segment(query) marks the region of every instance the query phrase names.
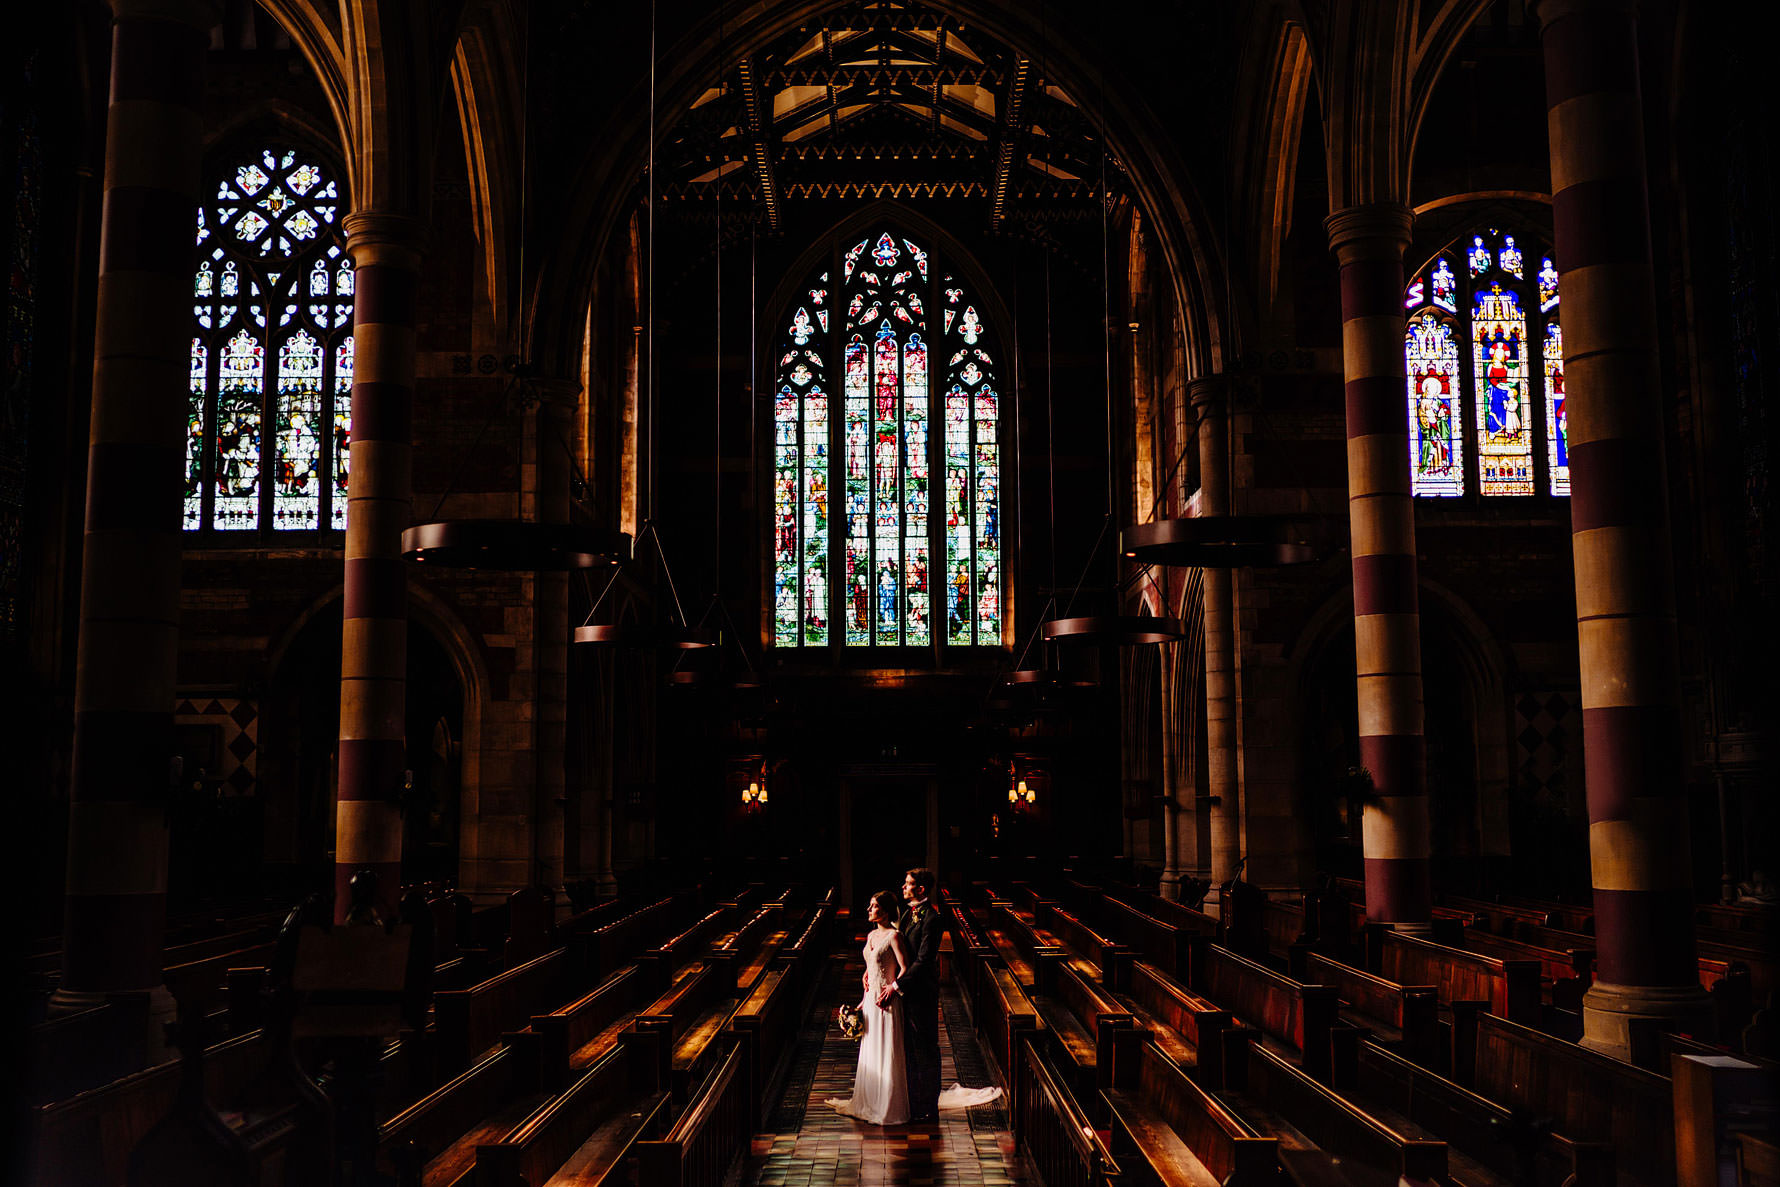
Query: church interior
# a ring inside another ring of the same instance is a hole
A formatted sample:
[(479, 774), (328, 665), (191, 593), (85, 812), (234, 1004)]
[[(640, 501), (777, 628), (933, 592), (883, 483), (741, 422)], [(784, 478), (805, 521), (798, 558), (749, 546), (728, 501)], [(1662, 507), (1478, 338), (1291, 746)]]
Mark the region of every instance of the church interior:
[[(234, 1184), (437, 1187), (1086, 1187), (1780, 1185), (1780, 831), (1775, 631), (1780, 585), (1780, 113), (1746, 9), (1694, 0), (1231, 0), (81, 0), (16, 8), (0, 45), (7, 345), (0, 366), (0, 732), (20, 853), (8, 862), (9, 1181), (65, 1187)], [(900, 935), (937, 929), (936, 1006), (894, 999), (951, 1084), (1004, 1090), (994, 1100), (879, 1126), (836, 1113), (866, 1049), (836, 1023), (866, 965), (867, 901), (914, 873)]]

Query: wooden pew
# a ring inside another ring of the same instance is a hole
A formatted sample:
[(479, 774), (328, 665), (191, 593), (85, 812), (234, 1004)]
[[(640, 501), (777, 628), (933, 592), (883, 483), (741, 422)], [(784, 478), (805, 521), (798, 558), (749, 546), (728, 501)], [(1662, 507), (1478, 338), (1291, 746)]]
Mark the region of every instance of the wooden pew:
[(571, 1071), (587, 1067), (617, 1046), (619, 1033), (630, 1022), (643, 997), (642, 974), (633, 966), (613, 974), (594, 990), (546, 1014), (531, 1017), (528, 1035), (512, 1035), (512, 1044), (529, 1051), (539, 1083), (548, 1091), (562, 1092), (570, 1082)]
[(1112, 1117), (1113, 1155), (1126, 1171), (1167, 1187), (1273, 1187), (1278, 1177), (1277, 1138), (1263, 1137), (1193, 1081), (1155, 1043), (1143, 1043), (1132, 1058), (1120, 1057), (1113, 1076), (1113, 1086), (1103, 1093)]
[(982, 966), (979, 978), (983, 988), (979, 1015), (975, 1020), (985, 1055), (994, 1066), (1010, 1098), (1014, 1096), (1020, 1072), (1019, 1047), (1025, 1036), (1040, 1029), (1041, 1023), (1036, 1010), (1022, 987), (1009, 970), (997, 960)]
[(1032, 1034), (1020, 1037), (1017, 1050), (1019, 1066), (1013, 1098), (1012, 1121), (1017, 1138), (1025, 1148), (1046, 1187), (1112, 1187), (1122, 1181), (1120, 1167), (1073, 1096), (1047, 1062)]
[(1183, 980), (1189, 977), (1188, 948), (1177, 927), (1121, 899), (1109, 896), (1101, 900), (1098, 918), (1108, 933), (1139, 954), (1151, 965)]
[(1333, 987), (1304, 984), (1214, 944), (1209, 949), (1202, 983), (1194, 987), (1214, 1002), (1225, 1007), (1298, 1055), (1307, 1074), (1325, 1083), (1329, 1078), (1331, 1054), (1330, 1034), (1338, 1015), (1338, 997)]
[(1669, 1079), (1499, 1017), (1484, 1015), (1477, 1020), (1476, 1092), (1500, 1104), (1551, 1118), (1554, 1130), (1573, 1140), (1608, 1143), (1615, 1149), (1620, 1184), (1673, 1183), (1675, 1165), (1673, 1103)]
[(1051, 955), (1061, 951), (1045, 943), (1014, 911), (1010, 903), (998, 900), (986, 911), (979, 911), (975, 915), (983, 934), (1007, 968), (1023, 986), (1032, 987), (1036, 978), (1036, 961), (1040, 954)]
[(1407, 985), (1434, 985), (1441, 1003), (1447, 1005), (1457, 1001), (1488, 1001), (1491, 1013), (1528, 1025), (1536, 1025), (1540, 1019), (1539, 967), (1534, 961), (1500, 958), (1464, 951), (1398, 932), (1387, 931), (1382, 934), (1382, 975), (1385, 980)]
[(1225, 1093), (1225, 1099), (1256, 1131), (1279, 1138), (1281, 1160), (1289, 1169), (1302, 1161), (1326, 1173), (1332, 1160), (1350, 1160), (1411, 1182), (1447, 1182), (1448, 1152), (1445, 1143), (1404, 1136), (1310, 1077), (1279, 1054), (1259, 1044), (1247, 1044), (1247, 1059), (1231, 1069), (1236, 1088)]
[(475, 1187), (511, 1187), (601, 1183), (629, 1154), (636, 1142), (657, 1129), (664, 1116), (667, 1096), (664, 1092), (638, 1093), (633, 1086), (632, 1052), (621, 1048), (612, 1050), (577, 1079), (567, 1090), (548, 1099), (497, 1141), (479, 1144), (475, 1150)]
[(1538, 900), (1520, 896), (1502, 894), (1497, 896), (1499, 902), (1504, 905), (1542, 911), (1546, 914), (1550, 927), (1593, 935), (1593, 907), (1588, 904), (1568, 904), (1552, 901)]
[(1434, 986), (1405, 986), (1376, 976), (1313, 952), (1306, 957), (1306, 979), (1335, 988), (1349, 1021), (1375, 1029), (1386, 1045), (1396, 1047), (1413, 1062), (1432, 1069), (1439, 1066), (1438, 992)]
[(549, 1095), (524, 1074), (524, 1069), (511, 1048), (502, 1046), (384, 1123), (379, 1130), (379, 1162), (398, 1173), (406, 1184), (423, 1184), (427, 1187), (450, 1187), (471, 1182), (478, 1143), (501, 1136)]
[(143, 1061), (144, 1039), (148, 1030), (148, 1003), (145, 997), (133, 1000), (122, 998), (37, 1023), (30, 1028), (25, 1056), (23, 1097), (35, 1105), (49, 1104), (107, 1084), (136, 1069)]
[(1135, 1020), (1129, 1010), (1061, 959), (1053, 957), (1040, 962), (1038, 984), (1031, 1000), (1052, 1041), (1052, 1052), (1069, 1075), (1070, 1084), (1078, 1099), (1099, 1113), (1096, 1091), (1109, 1085), (1111, 1068), (1108, 1045), (1114, 1041), (1113, 1030), (1134, 1028)]
[(450, 1076), (468, 1066), (497, 1043), (502, 1033), (528, 1025), (530, 1017), (550, 1011), (566, 996), (567, 955), (565, 949), (556, 949), (494, 976), (466, 990), (442, 990), (434, 995), (435, 1049), (439, 1077)]
[(781, 969), (768, 970), (751, 989), (731, 1015), (730, 1026), (748, 1047), (750, 1114), (750, 1126), (765, 1119), (770, 1084), (780, 1063), (790, 1057), (796, 1041), (802, 1000), (793, 970)]
[(1585, 948), (1554, 949), (1511, 937), (1472, 932), (1465, 936), (1464, 949), (1506, 960), (1534, 961), (1539, 967), (1542, 991), (1556, 1008), (1580, 1011), (1582, 996), (1592, 982), (1595, 954), (1592, 945)]
[[(711, 959), (724, 961), (737, 971), (736, 992), (745, 993), (770, 963), (774, 949), (787, 938), (776, 930), (785, 913), (783, 907), (775, 901), (763, 905), (755, 910), (741, 926), (713, 941), (710, 954)], [(777, 944), (772, 939), (776, 933), (778, 937)]]
[[(772, 967), (791, 971), (797, 986), (797, 993), (800, 999), (820, 975), (822, 960), (826, 955), (829, 930), (832, 924), (835, 909), (831, 902), (825, 901), (815, 908), (795, 938), (779, 948), (773, 958)], [(835, 892), (831, 891), (829, 897), (833, 898)]]
[(636, 962), (644, 971), (649, 983), (659, 988), (668, 985), (679, 971), (692, 961), (706, 954), (711, 942), (722, 935), (725, 923), (740, 915), (743, 906), (733, 901), (721, 903), (690, 926), (641, 953)]
[(745, 1044), (734, 1044), (698, 1090), (663, 1139), (637, 1142), (638, 1187), (721, 1187), (730, 1166), (746, 1149), (754, 1122), (750, 1114), (748, 1056)]
[(952, 941), (949, 957), (952, 964), (954, 982), (958, 988), (967, 1012), (975, 1026), (979, 1007), (978, 1000), (983, 991), (981, 971), (993, 957), (994, 951), (980, 930), (959, 904), (950, 904), (945, 918)]
[(708, 1069), (710, 1061), (716, 1054), (716, 1039), (727, 1024), (735, 1006), (733, 968), (727, 962), (704, 962), (683, 972), (675, 983), (635, 1015), (634, 1029), (660, 1034), (661, 1083), (670, 1086), (677, 1102), (687, 1100)]
[(1442, 905), (1471, 914), (1479, 922), (1473, 926), (1484, 928), (1493, 934), (1513, 937), (1521, 926), (1552, 927), (1552, 912), (1548, 905), (1526, 906), (1505, 902), (1498, 902), (1462, 896), (1445, 895)]
[(1702, 927), (1730, 931), (1746, 932), (1756, 936), (1772, 936), (1780, 926), (1780, 906), (1749, 903), (1736, 904), (1700, 904), (1695, 911), (1696, 924)]
[(669, 896), (627, 913), (588, 932), (577, 932), (575, 941), (568, 946), (575, 954), (576, 987), (589, 988), (602, 977), (634, 961), (640, 953), (667, 933), (675, 921), (679, 900)]
[(1053, 902), (1040, 902), (1034, 913), (1034, 923), (1058, 939), (1067, 948), (1094, 966), (1102, 983), (1115, 987), (1123, 983), (1125, 966), (1130, 962), (1130, 952), (1122, 944), (1103, 935), (1074, 914)]
[[(172, 1062), (150, 1067), (67, 1099), (29, 1109), (26, 1145), (30, 1155), (25, 1182), (60, 1187), (115, 1187), (124, 1182), (128, 1156), (145, 1134), (170, 1111), (178, 1094), (180, 1063)], [(205, 1053), (206, 1099), (223, 1106), (239, 1099), (244, 1089), (266, 1064), (267, 1052), (257, 1032), (210, 1046)]]
[(1406, 1136), (1419, 1131), (1448, 1142), (1450, 1170), (1461, 1182), (1481, 1178), (1463, 1164), (1474, 1163), (1485, 1172), (1510, 1182), (1549, 1187), (1571, 1182), (1577, 1187), (1609, 1187), (1612, 1182), (1611, 1148), (1597, 1143), (1578, 1143), (1546, 1130), (1535, 1116), (1510, 1109), (1477, 1094), (1368, 1040), (1359, 1045), (1353, 1081), (1337, 1086), (1343, 1095)]
[(1132, 966), (1130, 981), (1120, 999), (1130, 1007), (1139, 1024), (1147, 1030), (1156, 1046), (1181, 1067), (1190, 1068), (1200, 1084), (1213, 1089), (1223, 1086), (1227, 1033), (1238, 1024), (1229, 1011), (1193, 992), (1163, 970), (1140, 961)]

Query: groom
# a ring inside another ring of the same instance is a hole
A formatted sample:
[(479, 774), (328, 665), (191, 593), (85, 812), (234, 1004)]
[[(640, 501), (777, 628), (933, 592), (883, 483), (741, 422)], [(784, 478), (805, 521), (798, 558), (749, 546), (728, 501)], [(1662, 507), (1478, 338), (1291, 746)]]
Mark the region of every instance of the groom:
[(907, 871), (901, 892), (909, 908), (900, 914), (897, 926), (911, 954), (902, 975), (885, 987), (878, 1000), (881, 1007), (894, 995), (901, 996), (904, 1013), (903, 1031), (911, 1122), (937, 1122), (940, 1080), (938, 960), (943, 926), (930, 898), (937, 882), (931, 869), (919, 868)]

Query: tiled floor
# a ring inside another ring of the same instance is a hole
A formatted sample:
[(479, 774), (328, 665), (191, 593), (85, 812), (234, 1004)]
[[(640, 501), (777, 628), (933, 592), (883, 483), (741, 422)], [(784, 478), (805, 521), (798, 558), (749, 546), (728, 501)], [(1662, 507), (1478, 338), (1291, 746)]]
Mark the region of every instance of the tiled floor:
[[(749, 1187), (1039, 1187), (1038, 1179), (1015, 1149), (1001, 1105), (943, 1114), (938, 1125), (872, 1126), (839, 1115), (823, 1103), (825, 1098), (850, 1096), (858, 1047), (841, 1037), (831, 1018), (838, 1000), (829, 987), (856, 984), (859, 968), (856, 963), (839, 967), (820, 993), (786, 1081), (786, 1092), (804, 1095), (804, 1101), (785, 1101), (772, 1118), (782, 1132), (757, 1134), (739, 1177)], [(989, 1082), (958, 1000), (952, 995), (943, 1004), (947, 1024), (941, 1031), (942, 1083), (978, 1086)]]

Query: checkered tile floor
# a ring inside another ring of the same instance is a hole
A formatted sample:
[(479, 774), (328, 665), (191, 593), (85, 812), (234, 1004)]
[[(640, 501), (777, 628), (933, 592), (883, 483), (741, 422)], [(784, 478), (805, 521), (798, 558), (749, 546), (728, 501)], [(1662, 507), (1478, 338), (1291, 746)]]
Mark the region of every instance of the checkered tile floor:
[[(803, 1093), (803, 1102), (786, 1101), (774, 1114), (775, 1127), (802, 1111), (795, 1127), (757, 1135), (735, 1182), (754, 1187), (1040, 1187), (1039, 1179), (1016, 1150), (1000, 1104), (963, 1112), (947, 1111), (938, 1124), (875, 1127), (840, 1115), (823, 1104), (824, 1098), (850, 1096), (858, 1048), (832, 1024), (836, 987), (856, 985), (861, 965), (855, 961), (835, 969), (818, 997), (785, 1086), (787, 1093)], [(941, 1029), (942, 1084), (963, 1081), (974, 1087), (988, 1082), (958, 1000), (948, 991), (943, 1011), (947, 1025)], [(812, 1048), (817, 1048), (812, 1076), (807, 1069)]]

